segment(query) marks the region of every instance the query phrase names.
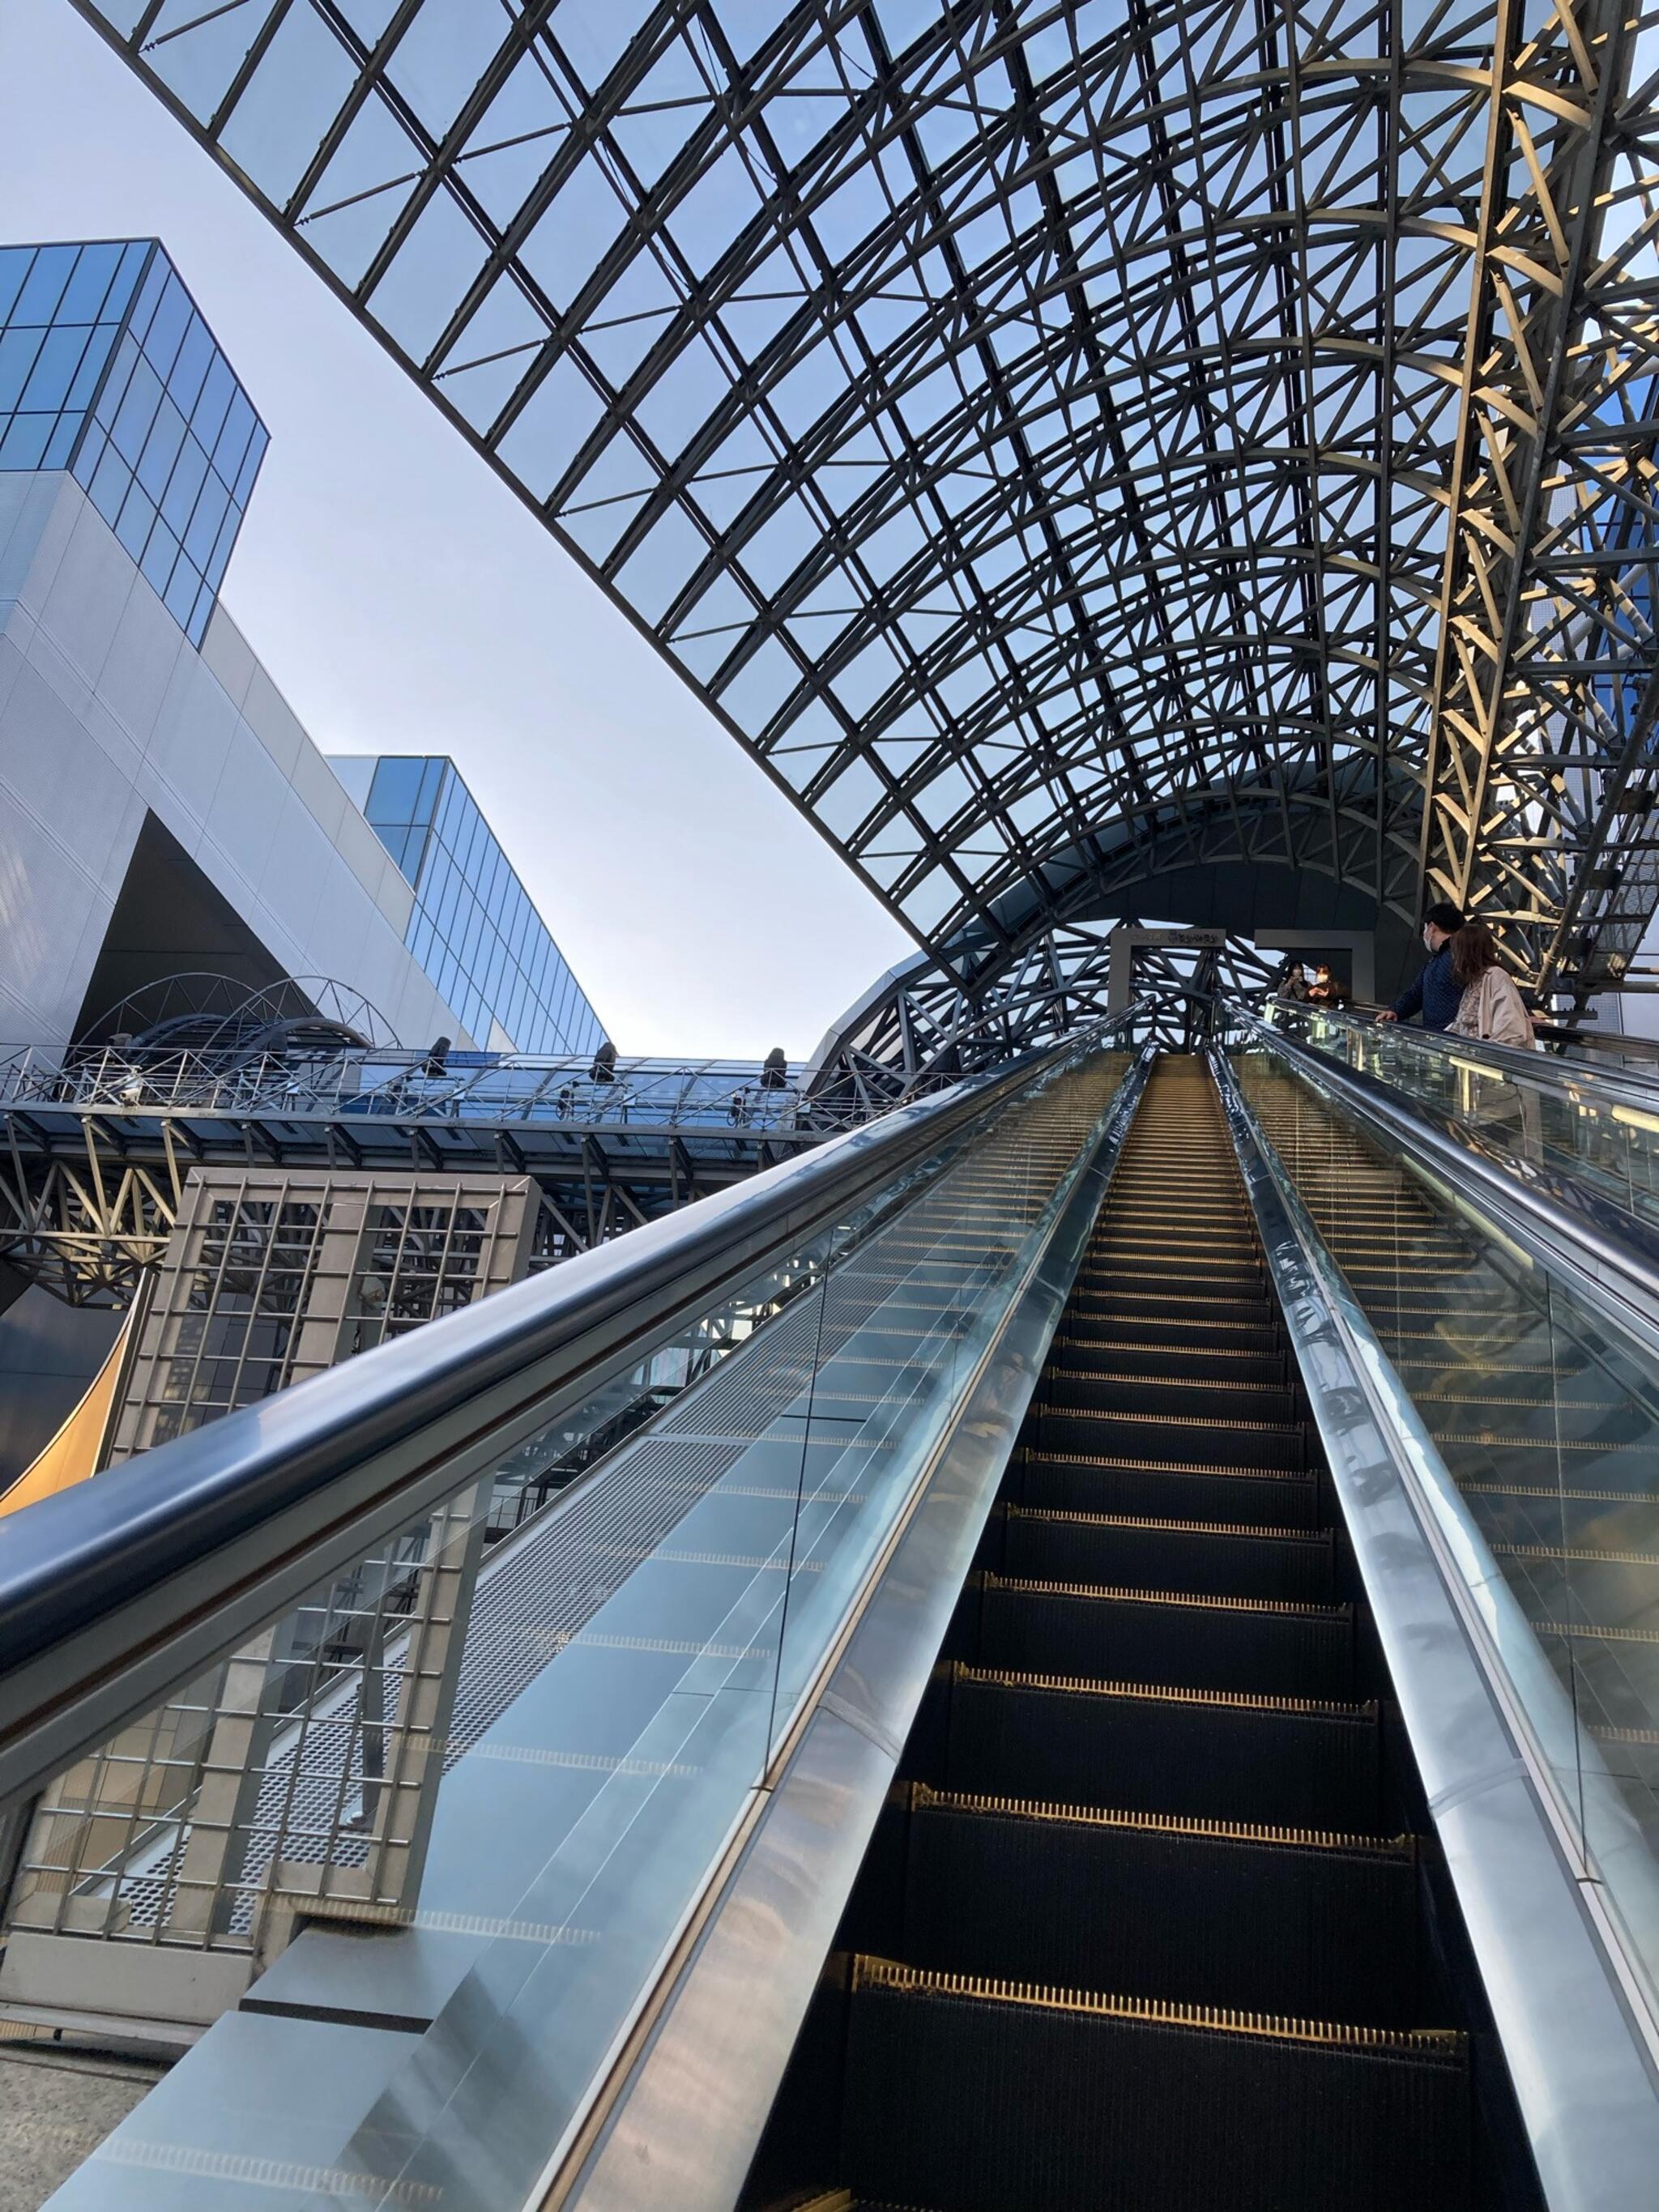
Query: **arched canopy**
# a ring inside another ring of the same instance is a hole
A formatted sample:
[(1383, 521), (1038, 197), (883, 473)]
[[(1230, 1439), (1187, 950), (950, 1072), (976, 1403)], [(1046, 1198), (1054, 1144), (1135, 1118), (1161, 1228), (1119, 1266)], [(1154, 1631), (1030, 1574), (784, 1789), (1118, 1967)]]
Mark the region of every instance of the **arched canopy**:
[(1262, 9), (1225, 0), (924, 5), (918, 0), (533, 0), (508, 9), (422, 0), (79, 1), (930, 950), (994, 939), (1004, 957), (1079, 904), (1109, 911), (1122, 848), (1173, 857), (1221, 833), (1272, 869), (1316, 870), (1407, 927), (1425, 893), (1474, 902), (1505, 924), (1522, 967), (1586, 988), (1620, 973), (1655, 903), (1644, 827), (1652, 720), (1656, 302), (1649, 243), (1656, 135), (1642, 21), (1612, 0), (1355, 0)]
[[(1280, 959), (1236, 938), (1202, 945), (1169, 943), (1186, 933), (1087, 923), (1048, 928), (992, 970), (966, 977), (945, 960), (920, 952), (881, 976), (829, 1030), (802, 1073), (805, 1097), (830, 1106), (868, 1107), (892, 1103), (1101, 1023), (1114, 1011), (1115, 939), (1121, 929), (1135, 940), (1126, 973), (1134, 1004), (1160, 1009), (1152, 1030), (1162, 1042), (1188, 1045), (1208, 1028), (1188, 994), (1261, 1000), (1275, 989)], [(1136, 1036), (1148, 1035), (1146, 1018), (1138, 1014)]]

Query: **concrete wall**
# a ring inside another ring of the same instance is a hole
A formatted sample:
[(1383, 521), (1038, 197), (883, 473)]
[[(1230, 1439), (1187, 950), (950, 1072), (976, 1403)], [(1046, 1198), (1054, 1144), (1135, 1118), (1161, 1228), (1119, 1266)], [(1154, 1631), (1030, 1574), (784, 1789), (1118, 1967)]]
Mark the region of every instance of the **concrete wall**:
[(0, 1044), (61, 1045), (70, 1039), (145, 813), (152, 811), (288, 974), (331, 975), (361, 991), (383, 1013), (401, 1042), (417, 1046), (443, 1033), (466, 1042), (457, 1019), (402, 944), (413, 893), (224, 611), (216, 611), (199, 653), (192, 648), (111, 531), (65, 473), (0, 473)]

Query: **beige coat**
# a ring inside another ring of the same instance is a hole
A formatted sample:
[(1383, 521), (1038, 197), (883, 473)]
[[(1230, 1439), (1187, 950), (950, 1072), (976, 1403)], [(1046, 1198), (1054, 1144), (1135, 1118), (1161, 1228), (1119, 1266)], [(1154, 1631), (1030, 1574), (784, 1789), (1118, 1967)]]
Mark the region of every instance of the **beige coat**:
[(1488, 969), (1464, 991), (1457, 1015), (1449, 1025), (1450, 1033), (1507, 1046), (1532, 1049), (1537, 1044), (1528, 1013), (1515, 982), (1503, 969), (1495, 967)]

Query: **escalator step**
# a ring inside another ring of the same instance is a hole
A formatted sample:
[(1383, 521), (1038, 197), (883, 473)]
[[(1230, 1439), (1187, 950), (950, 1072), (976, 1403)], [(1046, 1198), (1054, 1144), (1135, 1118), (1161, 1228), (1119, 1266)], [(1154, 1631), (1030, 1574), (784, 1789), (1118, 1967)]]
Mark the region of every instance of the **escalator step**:
[(1408, 2027), (1420, 2017), (1416, 1951), (1417, 1876), (1412, 1839), (1382, 1841), (1318, 1832), (940, 1793), (912, 1785), (907, 1842), (904, 1953), (910, 1964), (1018, 1981), (1061, 1982), (1200, 2004), (1246, 2004), (1262, 2010), (1390, 2027)]
[(1217, 1380), (1166, 1375), (1127, 1375), (1113, 1372), (1103, 1360), (1098, 1369), (1079, 1365), (1062, 1354), (1048, 1366), (1042, 1383), (1045, 1402), (1056, 1407), (1079, 1410), (1202, 1416), (1212, 1419), (1290, 1424), (1296, 1420), (1299, 1409), (1294, 1393), (1280, 1381)]
[(1164, 1260), (1172, 1273), (1178, 1273), (1190, 1257), (1202, 1262), (1208, 1259), (1259, 1261), (1261, 1256), (1252, 1226), (1246, 1222), (1195, 1218), (1144, 1212), (1133, 1217), (1121, 1215), (1110, 1205), (1098, 1219), (1086, 1250), (1090, 1256), (1118, 1246)]
[(1358, 1833), (1374, 1830), (1379, 1809), (1379, 1734), (1376, 1705), (1209, 1692), (957, 1665), (951, 1669), (943, 1786), (959, 1792)]
[(1161, 1237), (1167, 1230), (1187, 1238), (1228, 1239), (1244, 1249), (1254, 1244), (1255, 1225), (1243, 1205), (1211, 1200), (1180, 1206), (1127, 1194), (1122, 1200), (1115, 1195), (1109, 1212), (1103, 1215), (1097, 1227), (1097, 1235)]
[(1283, 1383), (1285, 1376), (1285, 1356), (1275, 1346), (1271, 1330), (1242, 1331), (1222, 1341), (1195, 1340), (1190, 1330), (1171, 1331), (1172, 1342), (1161, 1343), (1137, 1331), (1132, 1337), (1121, 1324), (1094, 1327), (1076, 1316), (1069, 1316), (1052, 1343), (1056, 1364), (1069, 1369), (1097, 1364), (1103, 1370), (1117, 1375), (1169, 1380), (1189, 1376), (1209, 1382)]
[(838, 2187), (825, 2191), (814, 2190), (805, 2195), (796, 2191), (766, 2205), (763, 2212), (934, 2212), (934, 2209), (915, 2203), (902, 2205)]
[(842, 2172), (857, 2191), (954, 2212), (1012, 2212), (1014, 2206), (1097, 2212), (1343, 2212), (1460, 2211), (1468, 2202), (1469, 2100), (1464, 2040), (1452, 2033), (1372, 2031), (919, 1971), (862, 1957), (853, 1962)]
[(1170, 1515), (1196, 1520), (1313, 1528), (1318, 1521), (1318, 1478), (1308, 1472), (1195, 1467), (1174, 1462), (1147, 1462), (1094, 1455), (1027, 1450), (1016, 1465), (1014, 1487), (1022, 1503), (1035, 1508), (1121, 1514)]
[(1211, 1261), (1259, 1263), (1259, 1255), (1253, 1232), (1241, 1222), (1237, 1224), (1185, 1221), (1176, 1216), (1157, 1221), (1146, 1218), (1131, 1222), (1113, 1211), (1103, 1216), (1087, 1249), (1091, 1261), (1120, 1251), (1132, 1256), (1161, 1260), (1172, 1273), (1177, 1273), (1190, 1259), (1204, 1265)]
[(1299, 1471), (1305, 1463), (1306, 1435), (1300, 1424), (1212, 1419), (1205, 1414), (1097, 1411), (1053, 1406), (1044, 1399), (1033, 1408), (1028, 1440), (1044, 1450), (1176, 1461), (1222, 1467), (1249, 1466)]
[(1273, 1327), (1275, 1313), (1265, 1294), (1241, 1295), (1224, 1289), (1206, 1293), (1188, 1282), (1176, 1288), (1168, 1284), (1133, 1286), (1120, 1280), (1092, 1285), (1079, 1283), (1072, 1296), (1067, 1313), (1128, 1319), (1146, 1316), (1161, 1324), (1239, 1322), (1248, 1326)]
[(1097, 1225), (1122, 1224), (1138, 1228), (1156, 1227), (1166, 1220), (1177, 1225), (1201, 1229), (1219, 1228), (1247, 1236), (1254, 1232), (1254, 1220), (1236, 1181), (1228, 1185), (1215, 1177), (1197, 1173), (1172, 1175), (1129, 1164), (1121, 1166), (1114, 1181), (1110, 1199)]
[(1255, 1258), (1199, 1257), (1182, 1253), (1176, 1262), (1152, 1244), (1130, 1249), (1114, 1248), (1091, 1250), (1079, 1271), (1077, 1284), (1085, 1290), (1156, 1287), (1166, 1291), (1174, 1283), (1182, 1292), (1240, 1297), (1265, 1285), (1264, 1269)]
[(1014, 1577), (1281, 1600), (1328, 1601), (1333, 1589), (1334, 1553), (1332, 1534), (1268, 1526), (1238, 1528), (1214, 1522), (1037, 1509), (1014, 1505), (1006, 1510), (1001, 1571)]
[(767, 2212), (933, 2212), (933, 2208), (915, 2204), (902, 2205), (838, 2188), (826, 2191), (816, 2192), (804, 2197), (795, 2192), (767, 2209)]
[(1346, 1697), (1352, 1685), (1353, 1623), (1352, 1607), (1013, 1579), (987, 1572), (980, 1583), (981, 1656), (987, 1666), (1013, 1671), (1041, 1671), (1174, 1686), (1326, 1698)]

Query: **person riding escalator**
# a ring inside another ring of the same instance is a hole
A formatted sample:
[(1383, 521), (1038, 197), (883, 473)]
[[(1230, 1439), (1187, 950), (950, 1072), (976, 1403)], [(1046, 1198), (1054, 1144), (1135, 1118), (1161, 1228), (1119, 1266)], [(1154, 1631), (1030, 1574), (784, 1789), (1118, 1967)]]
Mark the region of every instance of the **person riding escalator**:
[(1455, 934), (1449, 944), (1451, 974), (1462, 990), (1457, 1013), (1449, 1026), (1449, 1033), (1521, 1049), (1533, 1049), (1536, 1043), (1530, 1017), (1517, 986), (1500, 964), (1497, 945), (1491, 931), (1479, 922), (1470, 922)]
[(1420, 1014), (1423, 1027), (1443, 1031), (1449, 1027), (1459, 1012), (1463, 989), (1452, 973), (1450, 942), (1465, 924), (1462, 910), (1447, 901), (1429, 906), (1423, 921), (1422, 939), (1429, 957), (1416, 979), (1401, 993), (1392, 1006), (1377, 1016), (1379, 1022), (1409, 1021)]

